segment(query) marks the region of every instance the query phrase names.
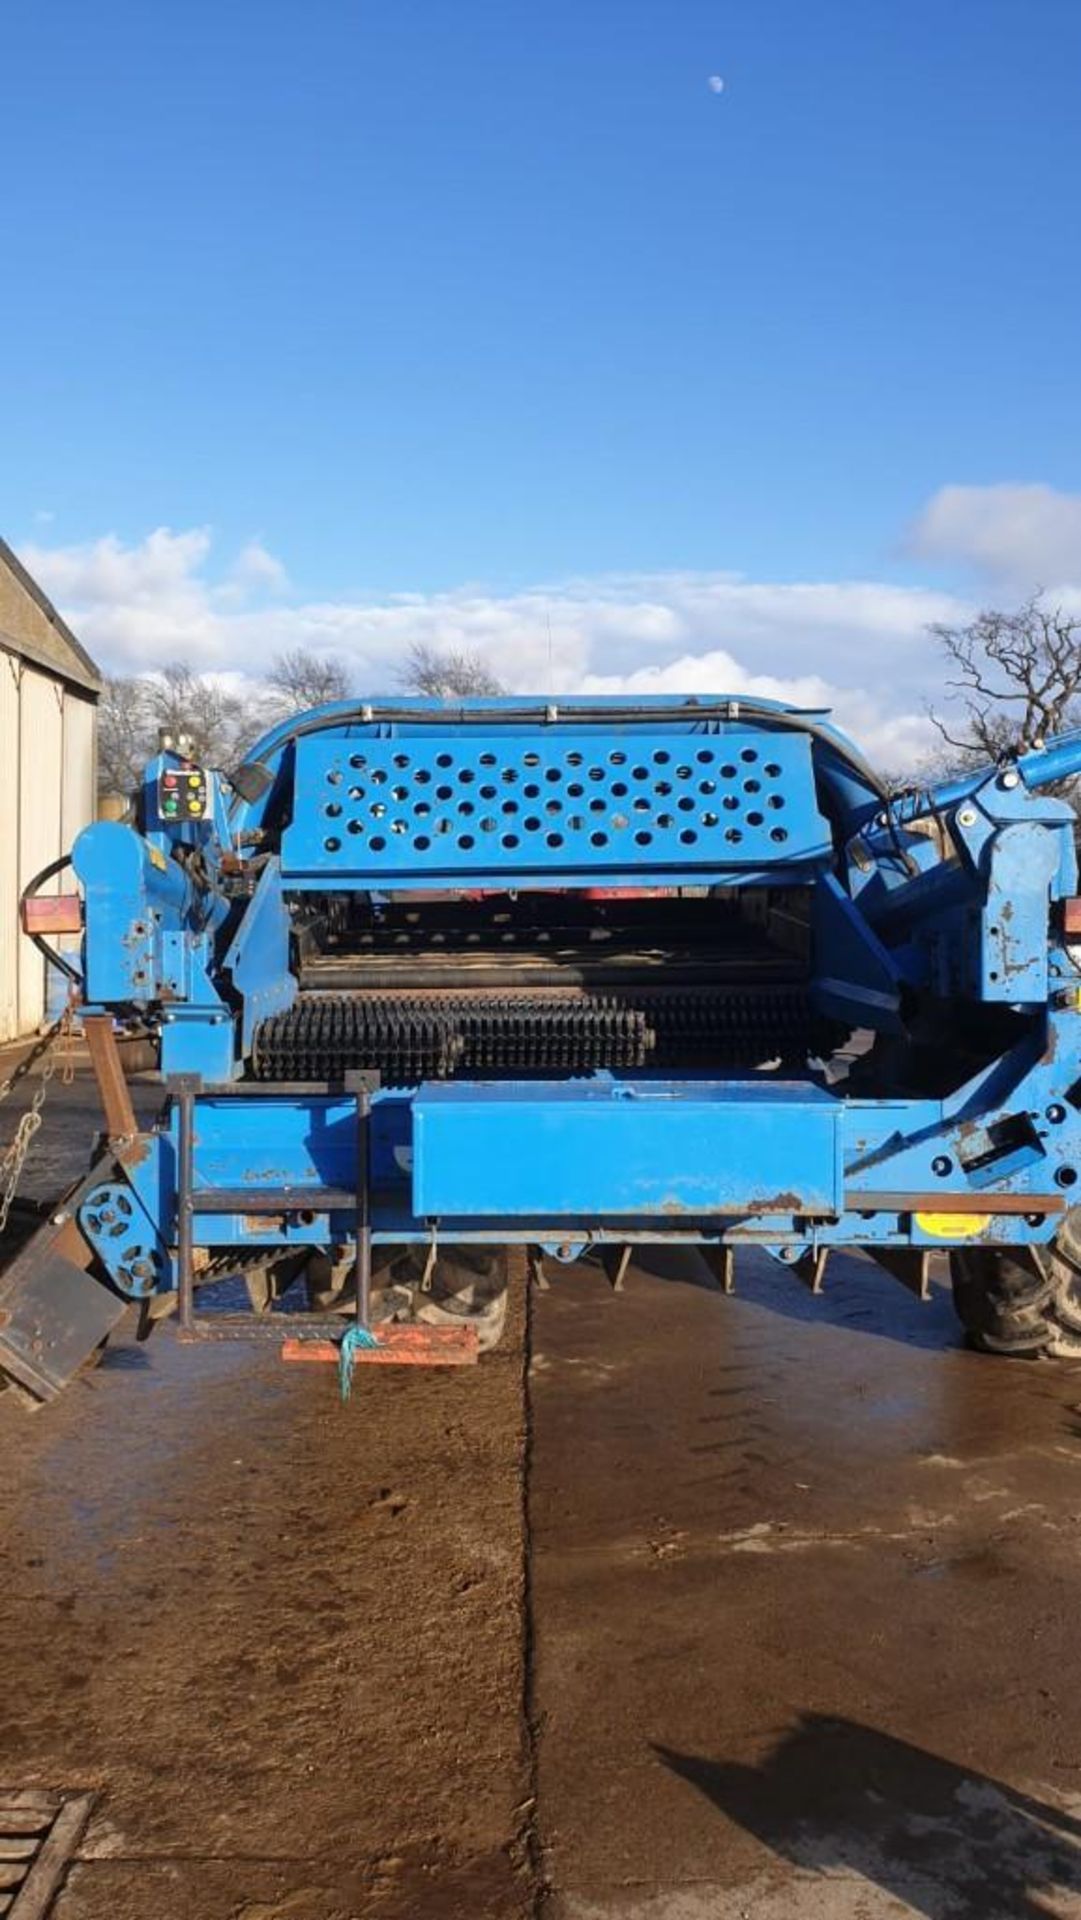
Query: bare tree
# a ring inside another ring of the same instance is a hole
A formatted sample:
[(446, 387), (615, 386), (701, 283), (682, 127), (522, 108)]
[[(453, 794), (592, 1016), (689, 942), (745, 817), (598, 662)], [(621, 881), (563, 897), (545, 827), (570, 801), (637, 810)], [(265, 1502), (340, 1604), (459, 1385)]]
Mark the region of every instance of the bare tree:
[(307, 649), (299, 647), (276, 655), (268, 677), (271, 701), (283, 717), (348, 697), (351, 691), (350, 677), (344, 664), (334, 656), (320, 656)]
[(1051, 609), (1037, 592), (1016, 611), (986, 610), (963, 628), (937, 624), (931, 628), (953, 672), (945, 684), (961, 705), (956, 720), (930, 709), (930, 715), (957, 770), (981, 762), (996, 762), (1011, 753), (1028, 750), (1043, 740), (1081, 722), (1081, 619), (1068, 618), (1060, 608)]
[(147, 700), (145, 679), (132, 676), (112, 676), (104, 679), (97, 711), (97, 752), (99, 792), (105, 795), (127, 795), (137, 786), (143, 767), (152, 749), (153, 726)]
[(421, 641), (416, 641), (411, 644), (400, 678), (402, 685), (413, 692), (434, 697), (478, 697), (498, 695), (505, 690), (480, 653), (468, 650), (441, 651)]
[(235, 755), (250, 716), (242, 699), (207, 676), (197, 673), (188, 663), (178, 662), (165, 667), (159, 675), (149, 676), (143, 681), (149, 713), (155, 729), (163, 729), (175, 736), (182, 734), (189, 736), (193, 758), (214, 767), (228, 766)]

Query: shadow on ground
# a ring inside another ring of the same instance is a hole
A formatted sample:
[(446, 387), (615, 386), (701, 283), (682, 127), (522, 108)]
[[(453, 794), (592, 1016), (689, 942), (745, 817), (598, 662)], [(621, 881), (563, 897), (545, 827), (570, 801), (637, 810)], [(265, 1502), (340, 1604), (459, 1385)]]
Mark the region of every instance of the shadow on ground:
[[(934, 1286), (930, 1300), (922, 1303), (869, 1258), (842, 1251), (833, 1255), (827, 1266), (823, 1291), (815, 1296), (800, 1279), (759, 1248), (740, 1248), (735, 1260), (735, 1291), (739, 1299), (786, 1320), (836, 1327), (928, 1351), (958, 1350), (964, 1343), (945, 1284)], [(635, 1249), (634, 1268), (670, 1283), (718, 1291), (715, 1278), (696, 1250), (658, 1246)]]
[(1054, 1893), (1081, 1894), (1081, 1821), (1066, 1812), (882, 1732), (850, 1720), (805, 1714), (785, 1733), (764, 1763), (754, 1767), (678, 1752), (655, 1743), (653, 1751), (666, 1767), (696, 1788), (722, 1812), (798, 1868), (823, 1874), (857, 1873), (928, 1920), (1048, 1920)]

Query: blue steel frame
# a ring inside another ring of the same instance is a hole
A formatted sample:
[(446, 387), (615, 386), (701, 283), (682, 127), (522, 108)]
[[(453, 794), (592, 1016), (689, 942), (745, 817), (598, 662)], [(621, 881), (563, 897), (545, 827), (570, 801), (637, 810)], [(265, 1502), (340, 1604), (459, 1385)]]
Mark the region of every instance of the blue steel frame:
[[(892, 806), (825, 718), (768, 703), (662, 702), (473, 703), (397, 702), (393, 710), (342, 703), (272, 731), (253, 752), (242, 799), (214, 777), (209, 818), (177, 828), (159, 818), (154, 797), (164, 758), (147, 769), (142, 828), (98, 824), (79, 837), (73, 860), (86, 895), (85, 992), (89, 1009), (141, 1014), (161, 1027), (163, 1074), (195, 1076), (195, 1245), (279, 1250), (353, 1240), (350, 1208), (319, 1208), (318, 1193), (350, 1189), (357, 1173), (356, 1102), (345, 1092), (242, 1082), (255, 1022), (292, 1004), (289, 896), (399, 889), (679, 885), (812, 888), (815, 1003), (821, 1012), (891, 1035), (902, 1031), (913, 994), (1015, 1010), (1016, 1038), (948, 1098), (857, 1098), (815, 1080), (640, 1072), (548, 1081), (460, 1081), (379, 1090), (372, 1096), (370, 1226), (374, 1242), (517, 1241), (553, 1246), (683, 1239), (713, 1246), (752, 1241), (790, 1254), (848, 1244), (890, 1247), (1048, 1241), (1081, 1174), (1081, 994), (1059, 904), (1077, 888), (1072, 811), (1041, 788), (1081, 764), (1081, 736)], [(167, 1101), (159, 1125), (126, 1146), (114, 1178), (85, 1200), (80, 1221), (120, 1291), (136, 1296), (176, 1287), (177, 1133), (175, 1106)], [(200, 1213), (197, 1194), (248, 1191), (252, 1211)], [(280, 1212), (259, 1211), (259, 1194), (284, 1196)]]

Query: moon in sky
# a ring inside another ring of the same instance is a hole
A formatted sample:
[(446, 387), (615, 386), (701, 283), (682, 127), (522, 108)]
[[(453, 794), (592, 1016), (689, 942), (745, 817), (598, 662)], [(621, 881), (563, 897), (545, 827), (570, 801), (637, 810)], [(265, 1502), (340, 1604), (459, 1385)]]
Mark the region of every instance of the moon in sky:
[(710, 90), (715, 94), (720, 94), (724, 89), (725, 83), (723, 77), (715, 74), (709, 77), (708, 84)]

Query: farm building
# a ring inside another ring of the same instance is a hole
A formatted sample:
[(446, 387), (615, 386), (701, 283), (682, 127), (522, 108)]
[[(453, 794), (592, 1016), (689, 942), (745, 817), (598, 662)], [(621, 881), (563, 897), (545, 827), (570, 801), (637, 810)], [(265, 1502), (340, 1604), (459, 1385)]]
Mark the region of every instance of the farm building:
[[(46, 961), (19, 931), (18, 906), (21, 889), (35, 874), (69, 848), (76, 833), (95, 817), (95, 718), (101, 680), (94, 663), (12, 551), (0, 539), (0, 1042), (31, 1034), (44, 1020), (46, 1009)], [(48, 989), (55, 996), (55, 973)]]

